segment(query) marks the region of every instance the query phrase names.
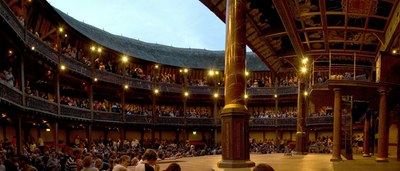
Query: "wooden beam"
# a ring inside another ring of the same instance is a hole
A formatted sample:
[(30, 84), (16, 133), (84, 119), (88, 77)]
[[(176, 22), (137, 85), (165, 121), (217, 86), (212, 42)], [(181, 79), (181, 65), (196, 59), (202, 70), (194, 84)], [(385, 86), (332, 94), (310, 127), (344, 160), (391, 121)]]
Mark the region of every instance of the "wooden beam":
[(54, 28), (52, 29), (40, 38), (42, 39), (43, 40), (57, 31), (57, 30), (58, 29)]
[(273, 2), (280, 17), (285, 29), (286, 29), (289, 38), (295, 51), (296, 55), (298, 55), (298, 57), (302, 57), (304, 55), (304, 51), (302, 43), (297, 31), (296, 27), (293, 20), (294, 20), (292, 16), (293, 16), (290, 12), (287, 7), (286, 1), (278, 0), (273, 0)]

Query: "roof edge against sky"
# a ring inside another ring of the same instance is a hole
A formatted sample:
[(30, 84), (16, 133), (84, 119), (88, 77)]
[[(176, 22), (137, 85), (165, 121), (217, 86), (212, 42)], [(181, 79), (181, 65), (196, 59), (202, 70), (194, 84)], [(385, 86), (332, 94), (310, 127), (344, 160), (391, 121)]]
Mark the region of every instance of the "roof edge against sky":
[[(202, 69), (212, 69), (223, 70), (225, 62), (224, 61), (225, 51), (214, 51), (203, 49), (184, 48), (168, 46), (154, 43), (149, 43), (134, 39), (117, 35), (115, 35), (88, 24), (82, 22), (77, 20), (58, 9), (53, 7), (56, 13), (71, 27), (96, 43), (100, 45), (133, 57), (144, 60), (165, 65)], [(247, 52), (246, 57), (247, 69), (250, 71), (268, 71), (269, 69), (257, 56), (257, 55), (251, 52)]]

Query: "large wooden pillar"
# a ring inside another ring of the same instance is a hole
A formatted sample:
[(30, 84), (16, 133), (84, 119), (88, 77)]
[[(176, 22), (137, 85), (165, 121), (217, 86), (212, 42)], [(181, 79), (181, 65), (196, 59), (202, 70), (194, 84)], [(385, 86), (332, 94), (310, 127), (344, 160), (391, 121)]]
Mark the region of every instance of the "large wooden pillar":
[(90, 123), (85, 127), (86, 129), (86, 135), (88, 147), (86, 148), (90, 148), (91, 147), (92, 139), (92, 123)]
[(363, 157), (371, 157), (370, 150), (370, 135), (371, 119), (371, 113), (369, 112), (368, 111), (365, 115), (364, 130), (363, 147)]
[(397, 133), (398, 137), (397, 135), (398, 138), (397, 143), (397, 161), (400, 161), (400, 118), (399, 118), (397, 126), (398, 130), (397, 128), (398, 135)]
[(387, 116), (387, 108), (386, 95), (387, 91), (385, 87), (380, 87), (378, 90), (380, 94), (379, 113), (378, 133), (378, 151), (376, 159), (377, 162), (387, 162), (388, 160), (388, 135)]
[(303, 93), (305, 89), (304, 76), (302, 79), (299, 75), (298, 86), (298, 95), (297, 114), (297, 123), (296, 142), (296, 150), (295, 154), (306, 154), (306, 143), (305, 124), (305, 117), (306, 113), (305, 104), (305, 96), (303, 96)]
[(227, 0), (226, 21), (226, 38), (225, 61), (225, 106), (221, 113), (222, 145), (222, 161), (218, 162), (218, 167), (223, 168), (234, 168), (251, 167), (256, 164), (250, 160), (249, 149), (249, 115), (247, 107), (244, 104), (244, 98), (246, 85), (245, 76), (245, 63), (246, 53), (245, 48), (246, 34), (246, 25), (245, 21), (246, 15), (246, 0)]
[(339, 88), (335, 88), (333, 89), (334, 93), (334, 118), (333, 137), (333, 151), (332, 158), (329, 160), (332, 161), (339, 161), (343, 160), (341, 158), (341, 89)]
[(53, 122), (55, 123), (50, 123), (51, 133), (52, 131), (53, 137), (53, 143), (55, 151), (57, 152), (59, 151), (58, 146), (59, 137), (58, 136), (58, 121)]
[(122, 126), (118, 128), (119, 135), (120, 141), (121, 142), (120, 145), (120, 149), (124, 149), (125, 151), (124, 146), (124, 142), (126, 138), (126, 134), (125, 130), (126, 131), (124, 127), (122, 127)]
[[(22, 146), (23, 145), (22, 138), (23, 137), (22, 134), (22, 117), (20, 112), (17, 116), (15, 123), (16, 123), (16, 131), (17, 147), (17, 152), (18, 154), (22, 154), (23, 153)], [(25, 141), (27, 141), (26, 139)]]
[(7, 128), (6, 124), (3, 124), (2, 127), (3, 135), (2, 139), (3, 137), (3, 140), (7, 139)]
[[(218, 124), (218, 120), (220, 116), (218, 113), (218, 98), (214, 98), (213, 114), (214, 121), (214, 125), (217, 125)], [(218, 128), (215, 127), (213, 130), (212, 135), (213, 133), (213, 143), (214, 147), (216, 147), (218, 143), (217, 142), (217, 137), (218, 135), (217, 131), (218, 133)]]
[(94, 110), (93, 105), (94, 101), (93, 94), (94, 96), (93, 89), (94, 86), (92, 81), (89, 85), (88, 96), (89, 96), (90, 114), (90, 119), (91, 121), (88, 126), (88, 132), (89, 132), (87, 136), (89, 148), (90, 148), (93, 140), (92, 133), (92, 128), (94, 117)]

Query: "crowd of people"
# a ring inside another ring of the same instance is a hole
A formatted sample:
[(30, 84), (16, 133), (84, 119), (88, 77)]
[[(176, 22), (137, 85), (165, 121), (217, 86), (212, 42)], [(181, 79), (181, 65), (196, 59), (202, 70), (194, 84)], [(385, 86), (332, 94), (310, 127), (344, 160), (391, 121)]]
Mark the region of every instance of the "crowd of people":
[[(25, 170), (33, 171), (37, 170), (42, 171), (65, 171), (98, 171), (126, 171), (130, 170), (141, 171), (160, 171), (158, 161), (163, 160), (173, 160), (184, 157), (191, 157), (221, 154), (222, 152), (221, 146), (218, 145), (212, 148), (205, 145), (197, 147), (186, 142), (179, 142), (175, 143), (171, 141), (164, 140), (160, 142), (156, 140), (154, 144), (150, 140), (138, 141), (137, 139), (121, 141), (108, 138), (107, 140), (100, 138), (96, 140), (89, 146), (86, 139), (76, 136), (75, 141), (68, 146), (63, 145), (59, 151), (56, 151), (54, 147), (39, 148), (30, 144), (33, 142), (24, 144), (22, 154), (17, 155), (15, 142), (9, 142), (5, 141), (0, 143), (0, 170), (14, 171)], [(285, 152), (280, 149), (282, 145), (275, 148), (269, 141), (266, 143), (258, 143), (252, 142), (251, 151), (255, 153), (270, 153), (274, 152), (278, 153)], [(171, 163), (164, 171), (180, 171), (180, 166), (176, 163)], [(264, 149), (275, 149), (268, 152)]]
[[(77, 135), (73, 142), (65, 144), (61, 143), (57, 151), (52, 146), (44, 146), (43, 140), (35, 141), (33, 137), (27, 143), (23, 145), (23, 153), (17, 155), (16, 142), (15, 138), (10, 142), (7, 140), (0, 142), (0, 169), (10, 171), (27, 170), (47, 170), (56, 171), (97, 170), (122, 171), (135, 169), (135, 171), (147, 171), (147, 167), (151, 170), (159, 171), (158, 161), (165, 160), (169, 160), (173, 161), (180, 158), (210, 155), (217, 155), (222, 153), (222, 146), (218, 145), (211, 147), (211, 141), (200, 145), (192, 145), (190, 141), (154, 140), (145, 139), (140, 141), (136, 139), (123, 140), (99, 137), (89, 144), (88, 139), (82, 138)], [(291, 154), (295, 149), (295, 144), (293, 140), (279, 139), (268, 139), (260, 140), (250, 139), (250, 152), (258, 154), (267, 154), (276, 153)], [(308, 142), (308, 153), (332, 153), (333, 140), (332, 136), (322, 136)], [(363, 137), (359, 135), (354, 135), (353, 140), (355, 150), (363, 145)], [(180, 165), (172, 164), (167, 169), (171, 167), (177, 167)]]
[(271, 110), (268, 110), (264, 111), (254, 111), (252, 115), (253, 118), (293, 118), (297, 117), (297, 111), (285, 111), (287, 112), (280, 111), (276, 112)]

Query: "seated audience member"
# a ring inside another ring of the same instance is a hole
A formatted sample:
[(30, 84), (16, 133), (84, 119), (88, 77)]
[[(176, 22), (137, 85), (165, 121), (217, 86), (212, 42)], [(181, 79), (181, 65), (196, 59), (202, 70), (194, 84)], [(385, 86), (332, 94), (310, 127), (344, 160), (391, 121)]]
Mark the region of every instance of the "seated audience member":
[(129, 166), (130, 162), (130, 157), (126, 155), (124, 155), (120, 157), (120, 159), (119, 163), (114, 166), (112, 171), (128, 171), (127, 167)]
[(90, 156), (86, 156), (83, 160), (83, 169), (80, 170), (83, 171), (98, 171), (100, 170), (92, 166), (93, 160), (92, 162), (92, 157)]
[(175, 163), (171, 163), (164, 171), (181, 171), (181, 168), (179, 164)]
[(274, 169), (270, 166), (269, 165), (264, 163), (261, 163), (259, 164), (253, 168), (253, 171), (274, 171)]
[(102, 169), (103, 171), (103, 160), (99, 158), (98, 157), (95, 161), (95, 168), (96, 168), (101, 171)]
[[(152, 149), (147, 149), (143, 155), (142, 158), (143, 161), (135, 167), (135, 171), (158, 171), (160, 170), (160, 166), (157, 163), (158, 156), (157, 155), (156, 151)], [(154, 168), (152, 167), (153, 165), (154, 167)]]

